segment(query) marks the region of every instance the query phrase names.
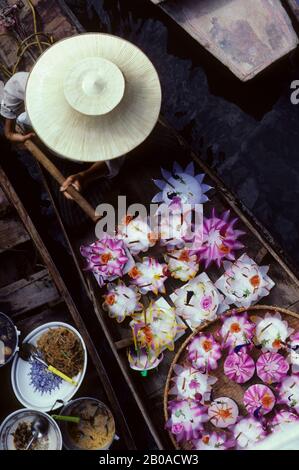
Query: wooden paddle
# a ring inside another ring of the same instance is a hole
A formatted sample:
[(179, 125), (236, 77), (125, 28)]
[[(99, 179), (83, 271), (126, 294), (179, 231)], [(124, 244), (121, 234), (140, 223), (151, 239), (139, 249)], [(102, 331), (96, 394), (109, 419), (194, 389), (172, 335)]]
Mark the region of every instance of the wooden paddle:
[[(26, 148), (33, 156), (52, 176), (59, 184), (60, 186), (65, 182), (65, 178), (55, 165), (52, 162), (40, 149), (31, 139), (25, 141), (24, 144)], [(94, 209), (84, 197), (71, 185), (67, 189), (67, 191), (73, 199), (95, 224), (100, 218), (100, 216), (97, 216)]]

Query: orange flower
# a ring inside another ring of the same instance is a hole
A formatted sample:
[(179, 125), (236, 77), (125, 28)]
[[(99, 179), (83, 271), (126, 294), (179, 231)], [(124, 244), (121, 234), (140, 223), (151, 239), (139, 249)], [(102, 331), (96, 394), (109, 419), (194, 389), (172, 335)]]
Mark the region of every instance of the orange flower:
[(260, 277), (257, 275), (256, 275), (252, 277), (251, 276), (250, 281), (251, 285), (255, 288), (259, 287), (260, 283)]
[(203, 341), (202, 346), (205, 352), (207, 352), (211, 351), (212, 347), (212, 341), (208, 340), (204, 340), (204, 343)]
[(123, 220), (123, 222), (126, 226), (127, 225), (133, 220), (133, 216), (131, 215), (126, 215)]
[(104, 253), (105, 254), (102, 254), (100, 259), (102, 260), (100, 261), (104, 264), (107, 264), (111, 259), (112, 258), (112, 254), (110, 253)]
[(154, 243), (158, 240), (158, 236), (153, 232), (149, 232), (151, 233), (148, 233), (147, 237), (150, 243)]
[(262, 397), (261, 402), (264, 408), (270, 408), (273, 402), (273, 398), (269, 395), (267, 393)]
[(151, 344), (153, 340), (153, 336), (151, 328), (147, 325), (142, 328), (142, 332), (144, 333), (146, 343), (149, 344)]
[(205, 444), (209, 444), (209, 439), (210, 439), (208, 435), (202, 437), (202, 442)]
[(272, 344), (272, 347), (276, 349), (280, 349), (281, 347), (281, 341), (279, 339), (275, 339)]
[(229, 247), (223, 244), (222, 243), (219, 247), (219, 249), (222, 253), (227, 254), (231, 251)]
[(141, 274), (137, 267), (135, 266), (129, 271), (128, 275), (133, 279), (137, 279), (140, 275)]
[(188, 252), (187, 250), (183, 250), (179, 258), (180, 262), (181, 261), (189, 262), (190, 261), (190, 257)]
[(230, 409), (220, 409), (217, 414), (220, 418), (227, 419), (232, 416), (232, 411), (231, 413)]
[(237, 323), (232, 323), (230, 327), (230, 332), (235, 333), (239, 333), (241, 330), (240, 325)]
[(115, 294), (108, 294), (105, 299), (106, 303), (111, 306), (114, 305), (115, 301)]

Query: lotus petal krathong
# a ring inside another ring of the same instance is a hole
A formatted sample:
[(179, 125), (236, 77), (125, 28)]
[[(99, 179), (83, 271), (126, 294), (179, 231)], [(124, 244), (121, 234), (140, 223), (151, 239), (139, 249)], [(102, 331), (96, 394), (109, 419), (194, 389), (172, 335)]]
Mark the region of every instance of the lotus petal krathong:
[(123, 276), (126, 266), (129, 261), (125, 248), (123, 240), (107, 235), (101, 239), (89, 245), (81, 246), (80, 250), (81, 254), (85, 257), (88, 263), (86, 269), (92, 271), (96, 278), (100, 286), (103, 286), (106, 282)]
[(219, 268), (224, 260), (235, 261), (235, 251), (244, 247), (244, 245), (238, 240), (240, 236), (244, 235), (243, 231), (233, 228), (238, 220), (238, 218), (230, 219), (230, 211), (227, 211), (217, 217), (215, 209), (213, 208), (211, 218), (203, 217), (203, 233), (199, 233), (199, 241), (195, 232), (194, 243), (194, 251), (198, 256), (199, 260), (204, 261), (206, 269), (214, 261)]
[(275, 284), (267, 274), (270, 266), (258, 266), (248, 255), (244, 254), (233, 263), (229, 262), (224, 262), (225, 273), (218, 280), (215, 284), (218, 289), (225, 295), (227, 303), (246, 308), (258, 302), (262, 297), (267, 296)]
[(170, 172), (161, 168), (163, 180), (154, 180), (154, 182), (161, 191), (153, 197), (152, 202), (163, 202), (168, 205), (172, 204), (174, 200), (183, 204), (189, 204), (193, 207), (197, 204), (202, 204), (209, 200), (206, 194), (212, 187), (203, 183), (205, 175), (201, 174), (195, 175), (194, 163), (192, 161), (184, 170), (176, 161), (173, 166), (173, 170)]
[(160, 354), (162, 350), (166, 348), (170, 350), (174, 350), (174, 342), (177, 335), (185, 330), (185, 326), (178, 324), (174, 309), (167, 303), (165, 299), (161, 298), (149, 305), (149, 307), (141, 313), (134, 315), (130, 325), (132, 329), (136, 349), (145, 348), (154, 352), (157, 357)]
[(168, 272), (167, 265), (159, 263), (159, 261), (151, 257), (147, 257), (143, 258), (142, 262), (136, 264), (128, 273), (131, 279), (131, 283), (137, 286), (139, 290), (143, 295), (149, 292), (153, 292), (156, 296), (159, 292), (161, 293), (165, 293), (165, 288), (164, 284), (168, 276)]
[(108, 285), (108, 292), (104, 296), (103, 308), (108, 312), (110, 318), (115, 318), (118, 322), (122, 322), (127, 317), (133, 314), (138, 311), (142, 311), (143, 306), (140, 302), (141, 295), (138, 291), (136, 286), (127, 286), (121, 281), (119, 281), (118, 284), (110, 283)]

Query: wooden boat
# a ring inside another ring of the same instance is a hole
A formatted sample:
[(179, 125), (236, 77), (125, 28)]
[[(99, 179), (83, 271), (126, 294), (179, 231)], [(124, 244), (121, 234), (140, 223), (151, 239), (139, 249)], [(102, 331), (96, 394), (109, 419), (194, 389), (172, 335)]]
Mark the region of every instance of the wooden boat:
[[(299, 307), (299, 282), (294, 272), (287, 263), (269, 235), (250, 215), (199, 156), (194, 154), (180, 136), (161, 119), (149, 140), (129, 155), (119, 177), (115, 179), (110, 189), (104, 196), (104, 202), (116, 206), (117, 195), (125, 195), (130, 203), (140, 202), (148, 206), (157, 190), (151, 180), (160, 176), (160, 167), (170, 168), (175, 160), (184, 165), (193, 160), (198, 171), (205, 172), (209, 183), (214, 187), (211, 199), (205, 206), (207, 213), (214, 206), (218, 212), (228, 209), (240, 219), (240, 228), (246, 232), (245, 243), (247, 254), (259, 264), (270, 264), (270, 276), (277, 285), (265, 299), (265, 303), (295, 310)], [(114, 368), (118, 364), (152, 436), (156, 446), (160, 449), (171, 449), (172, 445), (166, 432), (163, 414), (163, 393), (169, 368), (175, 352), (165, 351), (164, 359), (159, 368), (149, 372), (148, 377), (143, 377), (137, 372), (130, 369), (127, 358), (127, 348), (132, 342), (132, 334), (128, 323), (120, 324), (109, 318), (102, 308), (102, 295), (104, 291), (100, 289), (92, 275), (84, 270), (85, 262), (80, 253), (80, 245), (95, 241), (95, 228), (92, 222), (86, 224), (81, 231), (69, 229), (63, 219), (63, 215), (49, 176), (42, 170), (45, 185), (50, 195), (76, 265), (76, 270), (79, 274), (87, 296), (92, 300), (94, 310), (93, 329), (99, 328), (103, 330), (113, 353), (115, 360)], [(169, 295), (178, 284), (174, 279), (167, 281), (167, 294), (165, 298), (171, 303)], [(214, 268), (209, 268), (207, 272), (210, 278), (214, 281), (220, 276)], [(21, 197), (26, 193), (26, 184), (19, 184), (17, 189)], [(176, 342), (176, 351), (184, 340), (184, 336)], [(203, 147), (202, 157), (206, 154)]]
[[(241, 81), (248, 81), (257, 75), (266, 68), (291, 51), (298, 45), (298, 39), (290, 20), (280, 1), (273, 2), (269, 0), (264, 1), (256, 0), (249, 1), (243, 0), (150, 0), (157, 5), (199, 43), (232, 71)], [(290, 4), (298, 11), (298, 2), (294, 0), (289, 0)]]
[(18, 70), (28, 70), (34, 61), (40, 54), (41, 50), (47, 45), (64, 37), (73, 35), (84, 30), (63, 0), (0, 0), (0, 33), (1, 37), (0, 58), (0, 74), (7, 78), (6, 70), (12, 73)]
[[(210, 179), (207, 183), (213, 185), (215, 189), (211, 201), (204, 206), (207, 213), (214, 206), (218, 213), (228, 209), (240, 219), (239, 227), (247, 233), (245, 242), (247, 254), (259, 264), (270, 264), (269, 274), (276, 284), (269, 296), (264, 298), (262, 302), (268, 305), (277, 305), (283, 308), (289, 308), (296, 312), (299, 307), (299, 280), (280, 255), (269, 235), (246, 215), (245, 210), (218, 178), (188, 147), (172, 129), (160, 122), (157, 127), (156, 131), (159, 136), (156, 148), (150, 148), (149, 142), (144, 148), (140, 148), (124, 168), (121, 174), (122, 185), (119, 181), (113, 185), (112, 191), (105, 196), (105, 203), (114, 204), (115, 194), (122, 194), (127, 196), (130, 201), (142, 203), (148, 206), (156, 190), (151, 180), (160, 176), (160, 165), (169, 169), (174, 159), (185, 165), (193, 159), (199, 171), (204, 171)], [(159, 449), (170, 449), (170, 443), (164, 428), (165, 424), (163, 417), (163, 393), (168, 370), (176, 351), (186, 336), (178, 340), (174, 352), (165, 352), (163, 361), (156, 370), (150, 371), (148, 377), (144, 378), (134, 371), (130, 369), (127, 358), (127, 348), (132, 342), (132, 335), (128, 324), (119, 324), (110, 319), (102, 307), (102, 296), (105, 289), (100, 289), (93, 277), (84, 270), (85, 262), (80, 253), (80, 246), (91, 242), (95, 240), (94, 227), (91, 223), (79, 236), (65, 226), (54, 194), (48, 184), (48, 189), (52, 196), (57, 213), (82, 277), (82, 281), (93, 302), (96, 316), (105, 333), (115, 357), (130, 387)], [(171, 304), (169, 296), (179, 284), (173, 280), (168, 280), (166, 300)], [(216, 281), (219, 276), (216, 268), (209, 268), (206, 272), (212, 281)], [(48, 174), (43, 173), (46, 185), (49, 181)]]
[(298, 22), (299, 18), (299, 4), (298, 0), (287, 0), (289, 7), (295, 16)]
[[(114, 444), (115, 448), (135, 449), (135, 444), (120, 405), (110, 382), (109, 376), (79, 312), (45, 245), (31, 219), (3, 170), (0, 168), (0, 234), (0, 300), (1, 310), (10, 317), (21, 333), (21, 340), (32, 330), (45, 323), (59, 321), (75, 326), (83, 338), (87, 348), (89, 366), (80, 391), (80, 396), (89, 396), (97, 398), (109, 406), (116, 419), (117, 431), (120, 435), (120, 441)], [(21, 407), (14, 395), (10, 379), (10, 367), (7, 365), (0, 369), (1, 383), (1, 393), (0, 422), (10, 413)]]

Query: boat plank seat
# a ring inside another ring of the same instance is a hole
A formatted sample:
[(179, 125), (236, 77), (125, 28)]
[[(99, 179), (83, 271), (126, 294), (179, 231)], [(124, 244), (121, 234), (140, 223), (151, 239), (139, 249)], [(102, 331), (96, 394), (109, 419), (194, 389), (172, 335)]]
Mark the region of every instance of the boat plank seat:
[(0, 217), (2, 217), (7, 214), (7, 213), (11, 211), (11, 206), (8, 201), (6, 197), (6, 196), (1, 188), (0, 189)]
[[(158, 2), (158, 6), (199, 43), (232, 71), (242, 81), (250, 80), (270, 65), (297, 47), (298, 38), (292, 26), (291, 21), (280, 1), (264, 0), (263, 2), (257, 0), (202, 0), (169, 0)], [(157, 4), (157, 0), (152, 2)]]
[(19, 280), (14, 283), (0, 289), (0, 303), (5, 305), (5, 310), (9, 312), (12, 317), (15, 317), (25, 313), (47, 305), (56, 303), (60, 301), (60, 296), (54, 283), (53, 283), (47, 270), (41, 270), (28, 278)]

